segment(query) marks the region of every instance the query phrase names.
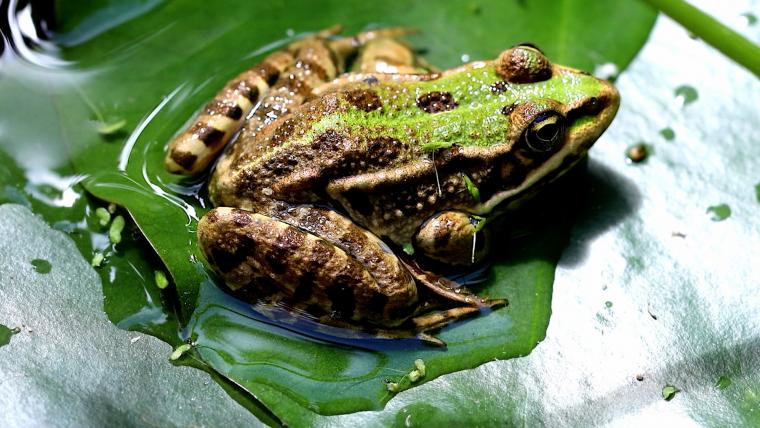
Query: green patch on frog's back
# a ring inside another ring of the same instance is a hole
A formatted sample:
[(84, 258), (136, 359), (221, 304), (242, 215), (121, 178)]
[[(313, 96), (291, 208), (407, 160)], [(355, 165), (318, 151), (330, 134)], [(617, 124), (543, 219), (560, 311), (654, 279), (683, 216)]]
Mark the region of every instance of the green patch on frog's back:
[[(546, 81), (527, 84), (506, 84), (501, 92), (493, 87), (501, 79), (490, 65), (432, 80), (407, 82), (403, 84), (378, 84), (362, 89), (378, 96), (380, 107), (368, 112), (341, 99), (344, 107), (323, 116), (300, 138), (289, 141), (280, 146), (279, 150), (288, 150), (288, 146), (308, 143), (327, 130), (343, 131), (347, 135), (357, 135), (394, 138), (412, 146), (434, 143), (455, 143), (462, 146), (487, 146), (505, 142), (505, 135), (509, 128), (509, 118), (502, 113), (505, 108), (514, 104), (544, 98), (552, 99), (564, 104), (577, 102), (583, 97), (597, 96), (601, 90), (601, 84), (593, 77), (580, 74), (562, 73)], [(417, 104), (420, 98), (432, 93), (449, 93), (457, 107), (431, 114)], [(585, 120), (579, 124), (586, 124), (593, 119)]]

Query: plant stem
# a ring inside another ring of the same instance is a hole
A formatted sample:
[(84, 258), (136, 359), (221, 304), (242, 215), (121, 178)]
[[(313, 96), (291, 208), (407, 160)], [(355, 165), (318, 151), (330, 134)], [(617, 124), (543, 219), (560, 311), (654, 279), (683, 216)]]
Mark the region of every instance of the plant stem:
[(690, 31), (760, 78), (760, 48), (747, 39), (698, 9), (682, 0), (644, 0), (661, 11)]

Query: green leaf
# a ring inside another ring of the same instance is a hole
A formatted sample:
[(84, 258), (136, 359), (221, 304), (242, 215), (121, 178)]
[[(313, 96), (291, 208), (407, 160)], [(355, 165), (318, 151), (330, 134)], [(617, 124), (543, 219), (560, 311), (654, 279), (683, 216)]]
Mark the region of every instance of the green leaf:
[[(463, 55), (488, 59), (516, 41), (535, 40), (553, 60), (591, 70), (609, 62), (623, 68), (644, 41), (654, 15), (634, 2), (463, 2), (451, 2), (432, 8), (425, 2), (401, 4), (402, 16), (389, 10), (396, 5), (327, 2), (319, 15), (287, 3), (221, 5), (210, 10), (197, 2), (100, 2), (109, 8), (93, 10), (90, 2), (60, 2), (62, 19), (57, 40), (70, 64), (64, 71), (5, 62), (0, 87), (3, 98), (15, 101), (0, 106), (0, 201), (26, 204), (73, 238), (88, 261), (96, 250), (107, 255), (100, 270), (107, 316), (121, 327), (149, 331), (171, 344), (138, 356), (85, 335), (109, 324), (104, 320), (84, 319), (78, 329), (68, 328), (67, 319), (53, 318), (40, 324), (50, 329), (49, 343), (72, 342), (60, 371), (41, 357), (58, 350), (36, 349), (4, 359), (25, 338), (17, 336), (1, 350), (0, 366), (34, 363), (39, 384), (65, 378), (47, 391), (16, 389), (15, 396), (42, 397), (49, 413), (72, 425), (134, 424), (144, 415), (167, 414), (154, 425), (245, 424), (221, 413), (184, 413), (176, 409), (194, 408), (192, 398), (209, 397), (208, 406), (230, 403), (199, 384), (163, 384), (150, 397), (177, 399), (162, 406), (126, 403), (160, 381), (195, 372), (169, 366), (166, 356), (185, 339), (177, 334), (180, 322), (165, 307), (179, 298), (186, 310), (181, 313), (206, 343), (252, 337), (246, 328), (227, 329), (226, 323), (252, 314), (212, 305), (227, 298), (206, 279), (191, 241), (193, 219), (202, 215), (191, 183), (179, 182), (161, 171), (161, 147), (224, 81), (263, 54), (254, 50), (286, 36), (288, 27), (300, 33), (343, 21), (352, 32), (372, 21), (378, 25), (409, 24), (424, 29), (412, 42), (429, 50), (430, 61), (445, 68), (457, 64)], [(553, 227), (556, 219), (575, 215), (578, 223), (559, 267), (548, 337), (529, 355), (439, 377), (449, 363), (423, 357), (434, 380), (397, 393), (383, 411), (323, 417), (302, 406), (304, 397), (285, 393), (269, 378), (249, 379), (249, 385), (289, 425), (429, 425), (459, 421), (475, 425), (593, 425), (601, 411), (612, 420), (651, 420), (653, 410), (706, 425), (757, 425), (760, 370), (757, 358), (757, 271), (749, 255), (757, 253), (756, 203), (747, 186), (756, 182), (755, 133), (739, 125), (759, 122), (748, 95), (758, 92), (757, 82), (684, 35), (676, 36), (666, 21), (629, 72), (617, 79), (624, 98), (618, 120), (592, 151), (588, 178), (575, 185), (586, 196), (554, 207), (542, 223)], [(87, 296), (74, 313), (101, 313), (97, 282), (58, 276), (62, 265), (81, 262), (71, 250), (54, 259), (47, 254), (29, 254), (11, 281), (4, 270), (0, 280), (2, 293), (17, 292), (0, 311), (16, 306), (31, 314), (69, 313), (67, 303)], [(86, 227), (98, 230), (97, 217), (85, 213), (88, 200), (80, 195), (74, 207), (44, 207), (44, 200), (65, 201), (64, 192), (39, 180), (39, 169), (71, 177), (66, 161), (73, 158), (78, 171), (93, 173), (86, 185), (96, 194), (133, 207), (131, 211), (162, 259), (150, 258), (148, 243), (132, 242), (129, 218), (116, 253), (104, 233), (87, 235)], [(129, 389), (119, 395), (109, 392), (66, 411), (55, 403), (75, 401), (65, 390), (87, 390), (97, 383), (88, 376), (79, 384), (64, 374), (78, 365), (100, 364), (112, 383)], [(199, 349), (222, 368), (213, 376), (227, 392), (270, 424), (278, 419), (258, 408), (247, 391), (218, 373), (242, 377), (233, 361), (251, 355), (224, 354), (223, 347)], [(657, 145), (657, 156), (634, 168), (625, 168), (621, 154), (635, 140), (658, 141), (657, 130), (668, 126), (678, 131), (678, 144)], [(134, 138), (106, 141), (89, 125), (94, 111), (71, 86), (79, 85), (105, 118), (124, 118)], [(523, 257), (553, 273), (554, 259), (532, 260), (531, 248), (509, 242), (499, 275), (512, 278)], [(686, 83), (700, 92), (686, 114), (671, 103), (674, 88)], [(734, 209), (732, 221), (712, 223), (703, 212), (710, 201), (723, 201)], [(540, 298), (548, 299), (549, 290), (517, 276), (515, 295), (526, 297), (538, 287)], [(178, 286), (159, 291), (153, 274), (165, 265)], [(304, 340), (273, 325), (254, 339)], [(354, 356), (330, 361), (350, 376), (366, 367), (347, 364), (367, 362)], [(670, 381), (685, 391), (670, 403), (662, 403), (661, 388)], [(3, 401), (3, 418), (30, 414), (18, 402)], [(33, 272), (32, 256), (52, 261), (53, 268), (47, 276)], [(548, 318), (549, 306), (544, 302), (545, 313), (514, 321), (538, 326)], [(296, 373), (304, 367), (261, 354), (256, 361), (274, 361)], [(124, 171), (117, 169), (123, 146), (133, 147)], [(732, 387), (720, 390), (712, 386), (720, 375), (732, 378)], [(391, 375), (399, 380), (414, 367), (407, 360)], [(465, 322), (443, 333), (449, 335), (498, 313)], [(507, 311), (531, 311), (522, 300), (513, 301)], [(191, 232), (157, 239), (179, 225)], [(199, 293), (208, 314), (193, 314)], [(176, 199), (157, 198), (153, 186), (169, 195), (186, 192)], [(27, 215), (8, 227), (21, 228), (34, 218)], [(0, 321), (13, 326), (21, 323), (0, 312)], [(62, 306), (40, 311), (43, 302), (58, 302)], [(326, 373), (323, 367), (307, 367), (315, 377)], [(108, 364), (120, 360), (127, 374)], [(642, 383), (631, 382), (636, 373), (645, 373)], [(16, 280), (21, 273), (35, 276), (26, 282)], [(523, 219), (508, 224), (521, 232)], [(321, 389), (307, 399), (324, 400)], [(547, 239), (531, 235), (537, 246)], [(111, 328), (112, 334), (131, 334)]]
[[(254, 49), (281, 37), (290, 26), (314, 30), (342, 21), (353, 31), (367, 24), (345, 18), (346, 4), (327, 5), (319, 16), (297, 7), (284, 16), (277, 5), (255, 5), (250, 12), (219, 7), (219, 14), (210, 14), (199, 8), (174, 2), (124, 26), (116, 34), (107, 32), (77, 44), (63, 32), (57, 38), (67, 46), (62, 55), (84, 67), (95, 66), (105, 69), (96, 80), (82, 82), (71, 96), (62, 95), (58, 110), (63, 119), (65, 136), (72, 146), (74, 168), (90, 175), (83, 185), (96, 196), (127, 207), (174, 278), (181, 304), (180, 319), (190, 319), (190, 334), (198, 336), (199, 353), (211, 366), (258, 396), (262, 369), (253, 363), (265, 338), (279, 338), (283, 333), (271, 334), (269, 326), (249, 320), (256, 317), (241, 310), (207, 281), (192, 229), (205, 210), (193, 194), (196, 183), (179, 180), (162, 171), (163, 144), (177, 129), (159, 124), (180, 124), (226, 80), (254, 60), (243, 60)], [(629, 25), (634, 41), (621, 37), (616, 47), (604, 47), (596, 37), (577, 38), (583, 25), (568, 25), (579, 17), (576, 9), (561, 9), (492, 2), (481, 4), (478, 13), (425, 29), (431, 9), (418, 2), (407, 2), (411, 13), (391, 15), (386, 5), (354, 2), (352, 16), (393, 16), (383, 25), (411, 25), (423, 27), (416, 43), (430, 50), (430, 60), (442, 66), (455, 65), (464, 54), (473, 58), (492, 58), (508, 46), (528, 37), (541, 45), (550, 57), (564, 63), (592, 69), (601, 62), (614, 62), (620, 70), (640, 45), (651, 23), (652, 14), (638, 6), (626, 6), (623, 11), (589, 2), (582, 18), (604, 25)], [(548, 320), (552, 264), (561, 243), (562, 231), (533, 238), (546, 244), (542, 250), (525, 250), (508, 261), (508, 268), (494, 270), (494, 277), (481, 291), (495, 296), (508, 295), (513, 306), (506, 312), (490, 314), (482, 327), (473, 320), (441, 335), (450, 344), (447, 353), (430, 359), (429, 380), (448, 372), (478, 365), (495, 357), (506, 358), (527, 353), (542, 338)], [(293, 374), (269, 363), (264, 366), (280, 374), (270, 376), (281, 380), (276, 387), (305, 406), (328, 413), (377, 408), (390, 397), (380, 394), (387, 373), (409, 365), (417, 356), (431, 354), (431, 350), (385, 351), (382, 365), (374, 362), (379, 352), (331, 352), (327, 346), (297, 337), (292, 340), (272, 342), (263, 349), (289, 348), (281, 357), (288, 365), (302, 363), (289, 355), (317, 355), (352, 366), (366, 366), (371, 376), (338, 378), (335, 365), (308, 365), (312, 373)], [(71, 127), (88, 114), (102, 117), (122, 117), (134, 131), (122, 147), (101, 142), (84, 127)], [(165, 27), (178, 14), (185, 16), (180, 27), (132, 47), (133, 55), (114, 59), (99, 57), (101, 52), (116, 49), (132, 38), (139, 39), (148, 29)], [(564, 23), (553, 32), (537, 31), (529, 26), (505, 27), (497, 16), (521, 16), (520, 21), (556, 19)], [(451, 31), (451, 25), (474, 29), (472, 22), (479, 22), (478, 28), (492, 28), (500, 37), (476, 32), (470, 36), (479, 43), (464, 43), (460, 37), (445, 41), (433, 34)], [(257, 340), (235, 344), (213, 340), (218, 329), (225, 331), (242, 329)], [(510, 325), (510, 334), (480, 341), (462, 340), (478, 328), (494, 329)], [(70, 34), (79, 34), (86, 20), (75, 15), (89, 13), (68, 5), (69, 18), (62, 18)], [(205, 35), (182, 30), (199, 26), (229, 28), (220, 38), (208, 39)], [(244, 17), (254, 15), (288, 18), (260, 20), (255, 35), (246, 29)], [(453, 3), (433, 10), (440, 16), (450, 16), (464, 5)], [(103, 93), (118, 101), (110, 109), (94, 95)], [(332, 392), (316, 401), (314, 391), (327, 387)], [(244, 355), (246, 360), (230, 361), (216, 355)], [(162, 39), (176, 45), (169, 53), (159, 46)], [(217, 323), (229, 315), (230, 309), (239, 317), (233, 322)], [(362, 379), (362, 388), (346, 388), (358, 379)], [(200, 92), (190, 92), (190, 88), (206, 81)], [(531, 260), (523, 255), (534, 254), (542, 260)], [(593, 49), (595, 58), (584, 56)], [(530, 298), (537, 291), (541, 299)], [(165, 94), (163, 99), (148, 95)], [(220, 62), (231, 63), (220, 69)], [(192, 54), (191, 67), (186, 59)]]

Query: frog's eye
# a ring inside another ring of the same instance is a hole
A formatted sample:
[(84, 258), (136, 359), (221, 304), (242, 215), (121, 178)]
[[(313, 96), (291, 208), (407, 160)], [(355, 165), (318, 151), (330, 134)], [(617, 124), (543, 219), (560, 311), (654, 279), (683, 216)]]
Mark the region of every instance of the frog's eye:
[(563, 139), (565, 131), (564, 117), (558, 113), (553, 111), (538, 114), (527, 129), (524, 135), (525, 144), (533, 151), (539, 153), (546, 153), (554, 150)]
[(541, 51), (531, 45), (522, 44), (502, 52), (495, 63), (497, 74), (506, 81), (512, 83), (531, 83), (548, 80), (552, 75), (552, 68), (551, 64)]

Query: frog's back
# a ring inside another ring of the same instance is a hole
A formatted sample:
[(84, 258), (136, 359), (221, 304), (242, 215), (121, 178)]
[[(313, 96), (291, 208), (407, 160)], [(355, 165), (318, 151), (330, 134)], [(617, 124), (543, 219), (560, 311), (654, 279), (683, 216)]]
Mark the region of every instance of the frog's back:
[(375, 127), (371, 118), (381, 114), (382, 105), (375, 92), (367, 89), (354, 89), (327, 93), (305, 104), (291, 114), (269, 125), (256, 135), (237, 141), (232, 161), (215, 171), (210, 188), (211, 197), (216, 206), (232, 206), (257, 210), (272, 200), (300, 203), (315, 202), (325, 198), (328, 184), (337, 179), (400, 167), (418, 160), (422, 154), (419, 147), (369, 128)]

